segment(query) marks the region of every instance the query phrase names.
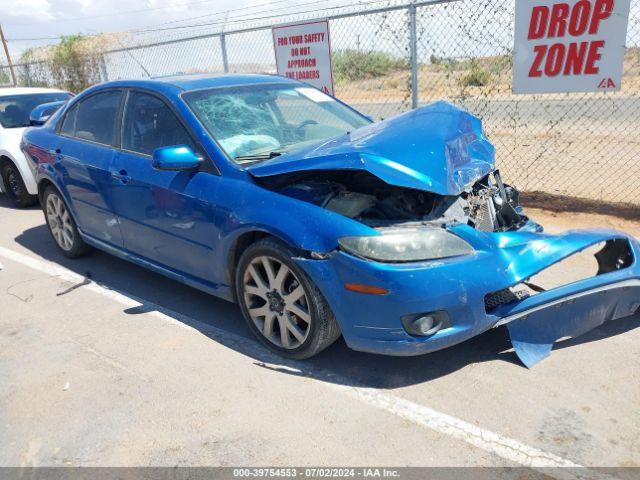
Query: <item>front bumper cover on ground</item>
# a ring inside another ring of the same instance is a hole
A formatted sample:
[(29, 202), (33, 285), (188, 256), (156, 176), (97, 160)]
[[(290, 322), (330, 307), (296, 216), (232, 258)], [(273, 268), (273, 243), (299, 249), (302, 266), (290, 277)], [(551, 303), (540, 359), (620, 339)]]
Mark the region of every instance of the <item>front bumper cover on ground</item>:
[[(425, 262), (398, 264), (387, 264), (369, 261), (338, 251), (325, 260), (299, 259), (299, 264), (314, 280), (333, 309), (347, 344), (355, 350), (402, 356), (427, 353), (454, 345), (477, 335), (495, 326), (506, 323), (516, 352), (528, 368), (548, 356), (554, 342), (564, 337), (576, 337), (608, 321), (630, 315), (640, 309), (640, 245), (636, 239), (617, 231), (596, 229), (565, 232), (557, 235), (528, 231), (497, 233), (482, 233), (465, 226), (458, 226), (451, 229), (477, 249), (475, 255)], [(517, 285), (550, 266), (593, 245), (616, 241), (627, 245), (631, 260), (622, 269), (607, 269), (599, 275), (546, 291), (522, 300), (506, 304), (487, 312), (484, 299), (488, 294)], [(444, 310), (448, 317), (448, 324), (432, 336), (424, 337), (410, 335), (403, 327), (401, 317), (408, 315), (417, 315)], [(345, 290), (343, 286), (348, 283), (356, 283), (383, 287), (390, 291), (389, 295), (366, 295)]]

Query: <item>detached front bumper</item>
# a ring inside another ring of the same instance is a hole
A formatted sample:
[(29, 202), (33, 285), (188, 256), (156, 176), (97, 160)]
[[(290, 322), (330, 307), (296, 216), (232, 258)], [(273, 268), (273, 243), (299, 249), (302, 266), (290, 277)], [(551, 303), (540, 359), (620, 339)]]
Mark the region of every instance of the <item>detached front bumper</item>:
[[(363, 260), (339, 251), (326, 260), (298, 259), (299, 264), (314, 280), (333, 309), (347, 344), (355, 350), (404, 356), (428, 353), (457, 344), (500, 324), (507, 323), (515, 350), (524, 364), (530, 367), (548, 355), (554, 342), (563, 337), (580, 335), (607, 321), (628, 316), (640, 309), (640, 244), (631, 236), (612, 230), (591, 230), (571, 231), (556, 235), (534, 232), (481, 233), (465, 226), (458, 226), (452, 230), (471, 244), (476, 250), (475, 255), (425, 262), (402, 264), (387, 264)], [(522, 300), (508, 303), (488, 312), (485, 303), (486, 296), (519, 284), (548, 267), (593, 245), (615, 241), (628, 245), (629, 261), (619, 270), (615, 265), (605, 268), (606, 273), (540, 293)], [(404, 328), (401, 317), (423, 315), (432, 312), (446, 312), (446, 325), (436, 333), (427, 337), (410, 335)], [(347, 282), (377, 286), (390, 290), (388, 295), (368, 295), (345, 290)]]

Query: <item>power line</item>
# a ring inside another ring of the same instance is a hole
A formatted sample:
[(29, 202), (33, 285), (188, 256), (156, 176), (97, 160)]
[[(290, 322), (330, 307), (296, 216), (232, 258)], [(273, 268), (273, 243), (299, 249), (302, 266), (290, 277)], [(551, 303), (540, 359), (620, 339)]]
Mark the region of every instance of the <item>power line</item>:
[[(153, 24), (124, 31), (130, 33), (135, 33), (149, 31), (143, 29), (149, 29), (182, 22), (201, 19), (209, 17), (216, 17), (225, 16), (226, 19), (229, 13), (241, 11), (249, 11), (257, 8), (280, 4), (287, 2), (291, 2), (291, 0), (276, 0), (239, 8), (237, 8), (191, 17)], [(78, 17), (70, 19), (56, 20), (56, 24), (62, 21), (73, 21), (107, 17), (117, 15), (147, 12), (151, 10), (159, 10), (169, 8), (169, 7), (157, 7), (155, 8), (133, 10), (101, 15), (82, 17)], [(9, 41), (33, 41), (56, 40), (62, 39), (63, 35), (55, 36), (20, 38), (19, 37), (7, 39)], [(215, 0), (199, 0), (194, 2), (175, 4), (170, 7), (199, 4), (211, 2)], [(245, 17), (265, 12), (266, 10), (261, 10), (237, 16), (230, 17), (235, 18)], [(300, 5), (290, 5), (292, 6), (281, 7), (274, 10), (280, 10), (290, 8), (294, 8)], [(12, 24), (15, 25), (30, 25), (23, 22), (23, 24)], [(324, 3), (323, 1), (311, 2), (314, 3)]]
[[(57, 19), (54, 21), (57, 23), (63, 23), (76, 21), (110, 17), (115, 16), (126, 15), (136, 13), (146, 13), (150, 11), (154, 11), (172, 9), (176, 7), (198, 5), (196, 4), (210, 3), (218, 0), (196, 0), (187, 2), (181, 3), (158, 7), (148, 7), (148, 8), (123, 11), (97, 15)], [(17, 26), (32, 25), (32, 22), (20, 22), (16, 23), (12, 23), (12, 26)], [(247, 9), (253, 8), (252, 6), (248, 6)], [(233, 9), (237, 11), (241, 9)]]
[[(201, 18), (227, 15), (232, 12), (249, 10), (265, 6), (269, 6), (279, 4), (286, 2), (291, 2), (291, 0), (274, 0), (276, 1), (267, 2), (246, 7), (242, 8), (229, 9), (229, 10), (202, 15), (164, 22), (156, 24), (152, 24), (141, 28), (148, 28), (183, 22), (185, 21), (196, 20)], [(293, 8), (298, 5), (296, 5), (285, 7), (288, 8)], [(262, 13), (260, 12), (253, 12), (256, 13)]]
[[(255, 21), (283, 17), (282, 13), (279, 14), (235, 20), (244, 16), (237, 16), (231, 17), (227, 20), (222, 22), (212, 22), (184, 25), (161, 28), (154, 28), (147, 30), (130, 30), (129, 33), (137, 33), (156, 32), (181, 29), (186, 28), (194, 28), (208, 26), (226, 25), (236, 23), (246, 23)], [(357, 6), (364, 6), (378, 3), (382, 3), (386, 0), (371, 0), (373, 1), (364, 2), (360, 1), (355, 3), (302, 11), (294, 11), (289, 14), (291, 15), (296, 15), (347, 8)], [(319, 0), (308, 3), (310, 4), (325, 3), (327, 0)]]
[(63, 36), (57, 36), (53, 37), (45, 37), (23, 38), (7, 38), (6, 40), (11, 42), (26, 41), (34, 41), (55, 40), (59, 40), (63, 38)]
[[(254, 12), (237, 15), (228, 16), (224, 20), (211, 23), (201, 24), (196, 24), (197, 26), (202, 25), (219, 25), (231, 23), (237, 23), (241, 21), (251, 21), (257, 17), (247, 18), (257, 14), (291, 9), (297, 7), (325, 3), (338, 0), (314, 0), (304, 3), (298, 3), (294, 6), (286, 6), (277, 8), (262, 10)], [(197, 20), (214, 15), (212, 14), (195, 16), (188, 19), (177, 20), (160, 24), (150, 25), (147, 27), (141, 27), (129, 30), (130, 33), (142, 33), (150, 31), (161, 31), (161, 28), (153, 28), (161, 26), (191, 20)], [(262, 5), (272, 5), (291, 0), (281, 0)], [(189, 27), (190, 25), (182, 26), (168, 27), (165, 29), (175, 29)], [(291, 14), (296, 14), (298, 11), (292, 11)], [(244, 9), (235, 9), (239, 11)], [(236, 10), (230, 10), (226, 13)], [(285, 14), (279, 14), (278, 17)], [(384, 0), (376, 0), (380, 2)]]
[[(114, 33), (129, 33), (138, 34), (153, 33), (179, 30), (187, 28), (196, 28), (245, 23), (282, 17), (284, 15), (297, 15), (309, 13), (323, 12), (352, 7), (370, 5), (384, 2), (385, 0), (360, 1), (353, 3), (334, 6), (310, 10), (298, 11), (255, 17), (249, 16), (270, 11), (275, 11), (302, 6), (306, 6), (324, 3), (332, 0), (315, 0), (290, 7), (289, 6), (266, 10), (256, 11), (240, 15), (228, 16), (223, 20), (219, 21), (162, 27), (162, 25), (166, 25), (191, 20), (195, 20), (213, 16), (224, 15), (230, 12), (239, 11), (265, 6), (282, 3), (291, 0), (278, 0), (268, 3), (256, 5), (252, 7), (231, 9), (226, 11), (203, 15), (195, 17), (158, 24), (158, 28), (153, 28), (154, 24), (140, 29), (132, 29)], [(9, 41), (31, 41), (60, 40), (64, 36), (57, 36), (55, 37), (17, 38), (6, 39)]]

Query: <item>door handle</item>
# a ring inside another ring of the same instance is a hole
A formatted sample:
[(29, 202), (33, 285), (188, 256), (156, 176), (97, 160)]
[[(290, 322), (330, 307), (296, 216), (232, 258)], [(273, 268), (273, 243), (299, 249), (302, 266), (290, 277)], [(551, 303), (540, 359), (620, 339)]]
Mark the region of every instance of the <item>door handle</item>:
[(58, 161), (62, 161), (63, 157), (62, 153), (60, 148), (55, 148), (57, 149), (53, 149), (49, 150), (49, 154), (54, 158)]
[(127, 171), (123, 169), (118, 172), (111, 172), (111, 176), (115, 179), (120, 181), (121, 183), (126, 184), (131, 180), (131, 177), (127, 175)]

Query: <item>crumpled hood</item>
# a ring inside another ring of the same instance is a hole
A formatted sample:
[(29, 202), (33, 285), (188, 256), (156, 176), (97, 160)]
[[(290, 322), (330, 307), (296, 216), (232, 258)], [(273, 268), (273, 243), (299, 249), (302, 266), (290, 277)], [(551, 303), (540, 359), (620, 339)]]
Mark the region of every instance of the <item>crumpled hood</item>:
[(338, 170), (365, 170), (392, 185), (423, 190), (442, 195), (458, 195), (494, 169), (494, 147), (483, 134), (481, 122), (478, 118), (450, 103), (441, 101), (361, 128), (338, 138), (288, 153), (270, 160), (246, 168), (254, 177), (268, 177), (296, 172)]

